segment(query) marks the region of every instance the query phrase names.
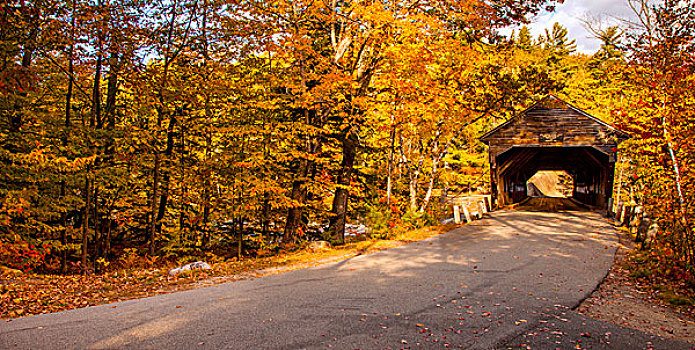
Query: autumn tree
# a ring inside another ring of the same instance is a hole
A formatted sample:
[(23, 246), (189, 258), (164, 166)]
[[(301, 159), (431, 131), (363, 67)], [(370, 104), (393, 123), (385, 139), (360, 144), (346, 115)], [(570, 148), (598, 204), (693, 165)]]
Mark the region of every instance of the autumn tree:
[(658, 221), (664, 233), (659, 238), (666, 248), (674, 253), (674, 263), (684, 263), (691, 266), (695, 258), (695, 246), (691, 219), (693, 214), (692, 160), (693, 114), (693, 85), (695, 41), (695, 12), (689, 2), (668, 0), (661, 3), (631, 2), (640, 16), (641, 28), (630, 34), (628, 47), (631, 70), (627, 76), (633, 84), (633, 110), (624, 110), (619, 114), (621, 126), (639, 136), (629, 142), (625, 150), (636, 166), (640, 185), (637, 189), (647, 209)]
[(167, 258), (229, 249), (231, 254), (242, 255), (245, 233), (277, 234), (282, 227), (283, 242), (291, 245), (312, 234), (343, 243), (346, 221), (363, 214), (364, 203), (377, 203), (384, 194), (412, 215), (425, 216), (441, 183), (452, 182), (461, 166), (478, 180), (481, 150), (475, 134), (512, 114), (516, 105), (550, 89), (555, 75), (536, 55), (537, 44), (526, 38), (517, 60), (515, 47), (495, 34), (495, 29), (517, 22), (547, 6), (545, 1), (430, 3), (286, 2), (201, 0), (151, 1), (45, 1), (3, 3), (1, 90), (2, 107), (0, 158), (4, 180), (0, 188), (3, 254), (21, 256), (33, 245), (47, 245), (50, 252), (42, 266), (55, 271), (102, 269), (125, 249)]

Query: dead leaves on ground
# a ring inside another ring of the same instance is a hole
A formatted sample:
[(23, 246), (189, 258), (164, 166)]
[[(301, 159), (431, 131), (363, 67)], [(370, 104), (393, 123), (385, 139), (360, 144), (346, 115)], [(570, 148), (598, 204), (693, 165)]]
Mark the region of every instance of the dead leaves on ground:
[(0, 318), (11, 318), (34, 314), (46, 313), (113, 302), (123, 300), (153, 295), (170, 291), (180, 284), (188, 282), (194, 278), (206, 278), (207, 274), (201, 273), (182, 278), (167, 278), (166, 272), (158, 269), (115, 272), (103, 275), (75, 275), (61, 276), (39, 275), (26, 275), (14, 277), (0, 277)]
[(391, 248), (410, 242), (427, 238), (448, 231), (449, 227), (436, 227), (411, 231), (394, 240), (359, 241), (321, 252), (310, 252), (302, 250), (254, 259), (236, 260), (215, 264), (212, 270), (196, 270), (174, 277), (168, 276), (168, 268), (156, 268), (127, 271), (123, 270), (99, 275), (43, 275), (33, 274), (0, 276), (0, 318), (13, 318), (37, 314), (54, 312), (115, 302), (125, 300), (190, 289), (197, 287), (314, 266), (322, 263)]

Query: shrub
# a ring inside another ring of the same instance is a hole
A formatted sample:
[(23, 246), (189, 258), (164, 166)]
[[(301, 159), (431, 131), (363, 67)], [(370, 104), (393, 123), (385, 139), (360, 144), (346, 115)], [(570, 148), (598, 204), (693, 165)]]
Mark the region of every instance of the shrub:
[(46, 257), (51, 254), (51, 247), (47, 242), (33, 241), (25, 241), (18, 237), (14, 237), (17, 239), (9, 240), (0, 240), (0, 261), (8, 267), (26, 272), (32, 271), (43, 267), (46, 261)]

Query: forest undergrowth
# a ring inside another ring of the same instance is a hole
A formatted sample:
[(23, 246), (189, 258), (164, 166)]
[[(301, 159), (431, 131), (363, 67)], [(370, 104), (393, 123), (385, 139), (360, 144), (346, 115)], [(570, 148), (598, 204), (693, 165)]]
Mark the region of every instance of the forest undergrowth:
[(138, 255), (131, 251), (122, 256), (114, 266), (101, 273), (61, 275), (28, 273), (24, 274), (20, 272), (0, 274), (0, 318), (12, 318), (112, 303), (120, 301), (191, 289), (303, 268), (395, 247), (405, 244), (426, 239), (451, 230), (458, 226), (453, 224), (430, 226), (415, 230), (396, 230), (392, 236), (379, 238), (357, 237), (343, 245), (326, 249), (310, 249), (308, 241), (289, 250), (283, 250), (264, 256), (226, 259), (209, 253), (206, 260), (212, 265), (212, 270), (190, 270), (172, 277), (168, 273), (169, 269), (175, 267), (173, 263)]

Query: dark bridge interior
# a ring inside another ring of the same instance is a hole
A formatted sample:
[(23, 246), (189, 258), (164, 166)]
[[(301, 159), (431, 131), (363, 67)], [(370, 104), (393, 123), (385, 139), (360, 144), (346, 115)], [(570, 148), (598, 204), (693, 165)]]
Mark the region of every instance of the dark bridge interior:
[(585, 204), (592, 206), (604, 206), (609, 195), (608, 191), (612, 189), (613, 173), (609, 156), (593, 147), (519, 147), (515, 146), (496, 156), (497, 172), (499, 178), (500, 202), (507, 204), (518, 203), (527, 198), (527, 181), (540, 170), (562, 170), (567, 172), (574, 180), (573, 198)]

